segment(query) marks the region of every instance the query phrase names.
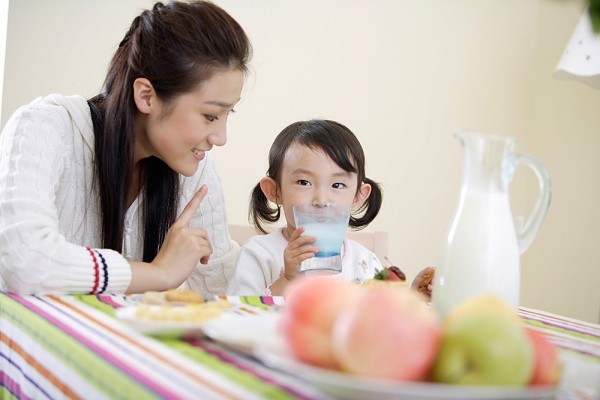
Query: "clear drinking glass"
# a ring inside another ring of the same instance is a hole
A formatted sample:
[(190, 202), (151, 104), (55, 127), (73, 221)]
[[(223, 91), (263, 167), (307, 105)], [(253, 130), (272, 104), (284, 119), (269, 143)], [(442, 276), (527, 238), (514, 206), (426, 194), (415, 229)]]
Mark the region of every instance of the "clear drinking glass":
[(313, 257), (302, 262), (301, 267), (301, 272), (308, 274), (336, 274), (342, 272), (341, 251), (343, 242), (348, 226), (351, 211), (349, 207), (330, 203), (311, 203), (294, 206), (293, 210), (296, 227), (304, 227), (304, 231), (303, 236), (314, 236), (318, 240), (313, 244), (319, 248), (319, 252)]

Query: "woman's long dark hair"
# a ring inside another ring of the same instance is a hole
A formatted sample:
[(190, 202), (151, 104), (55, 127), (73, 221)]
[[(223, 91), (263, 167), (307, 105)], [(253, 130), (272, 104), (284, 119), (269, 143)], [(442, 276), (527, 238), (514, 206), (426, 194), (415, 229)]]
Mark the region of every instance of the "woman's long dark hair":
[[(165, 5), (159, 2), (135, 18), (113, 57), (104, 84), (104, 92), (89, 100), (95, 132), (95, 172), (99, 189), (102, 214), (102, 238), (104, 247), (122, 251), (124, 220), (127, 204), (127, 197), (134, 169), (135, 122), (137, 111), (133, 94), (133, 82), (140, 77), (147, 78), (152, 84), (159, 98), (168, 105), (178, 96), (195, 89), (217, 71), (236, 69), (247, 73), (247, 64), (251, 55), (251, 46), (248, 38), (241, 26), (221, 8), (207, 1), (183, 2), (174, 1)], [(176, 219), (180, 186), (179, 175), (158, 158), (150, 157), (140, 161), (140, 180), (143, 184), (143, 206), (144, 238), (143, 261), (151, 261), (156, 256), (169, 228)]]
[[(314, 120), (295, 122), (283, 129), (272, 144), (269, 154), (269, 167), (266, 175), (275, 181), (278, 188), (281, 183), (281, 173), (288, 149), (294, 144), (306, 146), (314, 150), (321, 150), (342, 169), (347, 172), (357, 173), (358, 188), (357, 193), (362, 183), (367, 183), (371, 185), (371, 193), (366, 202), (350, 216), (349, 227), (355, 230), (363, 229), (371, 223), (379, 212), (382, 204), (382, 190), (379, 184), (365, 176), (365, 159), (364, 152), (360, 143), (354, 134), (345, 126), (335, 121), (314, 119)], [(262, 233), (267, 233), (262, 223), (273, 223), (278, 221), (281, 215), (280, 208), (272, 206), (261, 189), (259, 183), (252, 189), (249, 211), (250, 222)]]

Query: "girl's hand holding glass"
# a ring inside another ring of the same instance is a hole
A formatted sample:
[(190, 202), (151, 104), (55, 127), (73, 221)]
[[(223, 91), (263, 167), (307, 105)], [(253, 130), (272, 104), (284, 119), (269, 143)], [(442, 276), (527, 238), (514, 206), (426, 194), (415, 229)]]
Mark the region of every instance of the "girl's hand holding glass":
[(313, 257), (320, 249), (312, 244), (316, 242), (316, 237), (312, 236), (301, 236), (304, 231), (303, 227), (295, 229), (290, 236), (288, 245), (284, 251), (284, 276), (288, 281), (292, 281), (300, 272), (300, 266), (303, 261)]

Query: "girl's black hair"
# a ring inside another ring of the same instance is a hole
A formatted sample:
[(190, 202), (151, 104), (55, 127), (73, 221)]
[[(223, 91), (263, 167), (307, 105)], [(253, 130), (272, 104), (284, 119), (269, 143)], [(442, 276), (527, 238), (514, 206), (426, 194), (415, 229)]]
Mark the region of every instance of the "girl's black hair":
[[(159, 2), (135, 18), (113, 57), (104, 84), (104, 92), (89, 100), (94, 122), (95, 140), (95, 175), (99, 190), (102, 218), (102, 239), (104, 247), (122, 251), (124, 223), (128, 195), (134, 169), (135, 122), (137, 111), (133, 94), (133, 84), (136, 78), (144, 77), (151, 82), (159, 98), (169, 107), (177, 96), (193, 91), (216, 72), (236, 69), (247, 73), (247, 64), (251, 55), (251, 46), (248, 38), (241, 26), (221, 8), (208, 1), (183, 2), (175, 1), (165, 4)], [(168, 230), (176, 218), (180, 188), (180, 176), (157, 157), (148, 157), (139, 162), (139, 176), (143, 192), (144, 245), (143, 261), (151, 261), (156, 256)]]
[[(371, 193), (366, 202), (350, 216), (349, 227), (355, 230), (362, 229), (372, 222), (379, 212), (382, 204), (382, 190), (379, 184), (365, 176), (365, 157), (361, 144), (353, 133), (345, 126), (335, 121), (315, 119), (312, 120), (295, 122), (283, 129), (272, 144), (269, 154), (269, 167), (266, 175), (271, 177), (279, 188), (281, 181), (280, 176), (287, 151), (292, 145), (297, 144), (308, 147), (314, 150), (321, 150), (341, 168), (347, 172), (357, 173), (358, 189), (362, 183), (371, 184)], [(249, 211), (249, 220), (261, 233), (267, 233), (262, 223), (273, 223), (278, 221), (281, 215), (280, 207), (273, 207), (257, 184), (252, 190)]]

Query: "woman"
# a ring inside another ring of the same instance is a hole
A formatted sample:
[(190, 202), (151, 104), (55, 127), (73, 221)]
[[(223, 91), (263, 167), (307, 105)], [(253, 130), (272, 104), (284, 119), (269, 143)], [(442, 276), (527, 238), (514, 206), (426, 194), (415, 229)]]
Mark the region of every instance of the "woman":
[(224, 292), (239, 250), (229, 236), (220, 184), (210, 152), (212, 147), (226, 144), (226, 119), (239, 99), (251, 51), (250, 43), (243, 29), (224, 10), (209, 2), (158, 4), (136, 17), (112, 59), (102, 93), (88, 101), (82, 97), (53, 95), (37, 99), (16, 111), (6, 125), (0, 139), (0, 289), (26, 293), (66, 293), (139, 292), (179, 287), (192, 272), (188, 285), (206, 295)]

